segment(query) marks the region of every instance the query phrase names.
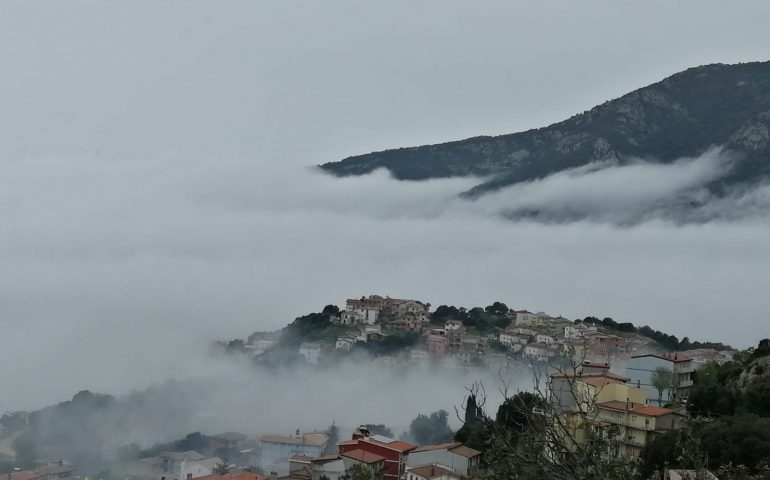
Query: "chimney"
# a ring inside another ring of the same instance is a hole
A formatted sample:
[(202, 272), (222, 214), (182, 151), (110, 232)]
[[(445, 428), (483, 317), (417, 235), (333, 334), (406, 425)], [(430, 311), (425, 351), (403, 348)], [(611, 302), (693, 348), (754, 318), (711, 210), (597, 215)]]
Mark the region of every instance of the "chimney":
[(270, 480), (277, 480), (278, 475), (277, 472), (273, 471), (271, 471), (269, 477)]
[(186, 478), (186, 480), (192, 480), (193, 476), (192, 473), (187, 473)]

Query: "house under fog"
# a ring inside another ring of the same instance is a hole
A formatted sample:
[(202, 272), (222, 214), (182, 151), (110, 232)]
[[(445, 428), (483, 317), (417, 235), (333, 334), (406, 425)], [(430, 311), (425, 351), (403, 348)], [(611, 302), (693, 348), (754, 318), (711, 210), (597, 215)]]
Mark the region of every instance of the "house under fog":
[(269, 435), (263, 436), (260, 440), (261, 449), (260, 458), (260, 466), (267, 472), (277, 472), (286, 475), (289, 471), (289, 457), (300, 455), (311, 457), (320, 457), (326, 446), (328, 438), (325, 434), (316, 432), (312, 433), (301, 433), (298, 429), (294, 435), (283, 436), (277, 435)]

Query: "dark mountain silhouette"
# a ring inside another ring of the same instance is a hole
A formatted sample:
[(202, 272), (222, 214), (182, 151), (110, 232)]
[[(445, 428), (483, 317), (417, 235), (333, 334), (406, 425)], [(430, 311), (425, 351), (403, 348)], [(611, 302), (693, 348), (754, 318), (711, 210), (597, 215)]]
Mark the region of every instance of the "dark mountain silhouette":
[(607, 161), (619, 164), (640, 158), (654, 162), (669, 163), (683, 157), (696, 156), (714, 146), (721, 146), (736, 154), (736, 161), (728, 174), (708, 186), (714, 193), (720, 194), (735, 186), (751, 184), (770, 177), (770, 61), (732, 65), (716, 64), (692, 68), (593, 108), (564, 121), (543, 128), (493, 137), (483, 136), (447, 143), (375, 152), (321, 165), (321, 169), (338, 176), (364, 175), (378, 168), (387, 168), (396, 179), (411, 180), (475, 175), (486, 177), (486, 181), (465, 193), (472, 196), (520, 182), (541, 178), (560, 171), (599, 161)]

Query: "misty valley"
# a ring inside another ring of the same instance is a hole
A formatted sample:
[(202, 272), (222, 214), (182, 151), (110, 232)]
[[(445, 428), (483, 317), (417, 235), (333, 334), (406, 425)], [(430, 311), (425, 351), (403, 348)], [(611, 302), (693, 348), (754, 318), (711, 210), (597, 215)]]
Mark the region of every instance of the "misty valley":
[(103, 1), (0, 0), (0, 395), (0, 480), (770, 480), (770, 28), (770, 2), (506, 0), (390, 0), (386, 2), (231, 0)]

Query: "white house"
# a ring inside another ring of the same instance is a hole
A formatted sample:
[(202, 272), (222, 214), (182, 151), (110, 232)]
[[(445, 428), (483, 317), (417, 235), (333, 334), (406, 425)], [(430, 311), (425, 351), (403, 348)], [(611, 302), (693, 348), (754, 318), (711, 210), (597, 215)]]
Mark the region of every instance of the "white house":
[(544, 362), (548, 361), (555, 354), (550, 350), (541, 345), (536, 345), (528, 345), (524, 347), (523, 356), (537, 361)]
[[(650, 354), (634, 356), (629, 360), (626, 369), (626, 376), (630, 379), (629, 383), (647, 392), (647, 401), (648, 405), (661, 406), (657, 403), (682, 402), (686, 401), (693, 383), (693, 374), (696, 367), (688, 356), (678, 353), (669, 353), (665, 354)], [(652, 378), (658, 368), (666, 369), (671, 374), (671, 383), (669, 388), (663, 389), (661, 396), (658, 389), (652, 385)]]
[(421, 302), (413, 300), (404, 300), (396, 304), (395, 309), (396, 318), (399, 318), (410, 315), (422, 322), (428, 321), (429, 304), (425, 304)]
[(458, 320), (449, 320), (445, 322), (444, 326), (444, 330), (448, 332), (449, 331), (455, 331), (459, 330), (463, 328), (463, 324), (462, 321)]
[[(378, 316), (381, 310), (381, 302), (376, 300), (361, 298), (362, 299), (347, 299), (345, 313), (348, 315), (357, 315), (358, 323), (373, 325), (376, 323)], [(341, 320), (344, 325), (345, 321), (344, 318), (341, 314)]]
[(406, 470), (406, 480), (460, 480), (461, 476), (452, 470), (440, 465), (428, 464), (430, 465), (426, 465), (411, 467)]
[(313, 342), (306, 342), (300, 345), (298, 353), (310, 364), (315, 365), (319, 362), (321, 355), (321, 345), (317, 343)]
[(337, 350), (349, 351), (352, 347), (356, 341), (356, 339), (348, 336), (339, 337), (336, 341), (335, 346)]
[(379, 310), (368, 308), (359, 308), (354, 310), (345, 310), (340, 313), (340, 323), (344, 325), (374, 325), (378, 317)]
[(582, 337), (582, 331), (572, 325), (566, 325), (563, 330), (563, 335), (566, 340), (573, 340)]
[(472, 473), (478, 469), (480, 462), (481, 452), (465, 446), (458, 442), (421, 446), (410, 452), (407, 458), (407, 467), (414, 467), (433, 464), (445, 467), (465, 477), (469, 477)]
[(535, 336), (535, 342), (539, 344), (541, 344), (550, 345), (555, 343), (555, 339), (552, 337), (548, 335), (542, 334), (538, 334), (536, 335)]
[(516, 311), (513, 316), (513, 324), (518, 327), (535, 326), (541, 325), (542, 321), (540, 314), (534, 313), (524, 310), (520, 311)]
[(268, 471), (275, 471), (281, 473), (288, 473), (289, 465), (289, 457), (297, 455), (302, 455), (310, 457), (317, 457), (321, 455), (325, 447), (328, 440), (327, 436), (321, 433), (312, 433), (300, 434), (299, 429), (294, 436), (267, 435), (260, 438), (260, 443), (261, 447), (260, 454), (260, 466)]
[(180, 473), (178, 478), (182, 479), (186, 479), (189, 473), (192, 479), (213, 474), (217, 466), (223, 464), (223, 460), (217, 457), (210, 457), (198, 460), (192, 461), (183, 460), (180, 467)]
[(498, 339), (500, 343), (510, 348), (513, 343), (513, 334), (504, 332), (500, 332)]

